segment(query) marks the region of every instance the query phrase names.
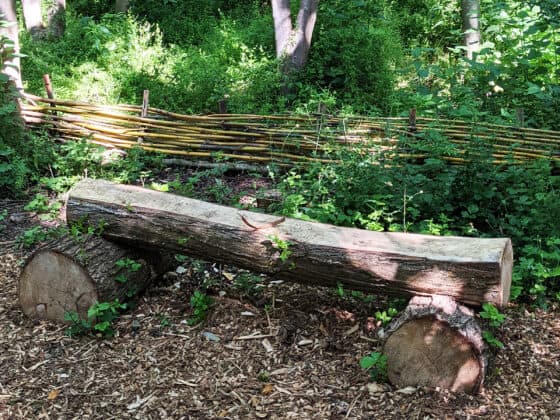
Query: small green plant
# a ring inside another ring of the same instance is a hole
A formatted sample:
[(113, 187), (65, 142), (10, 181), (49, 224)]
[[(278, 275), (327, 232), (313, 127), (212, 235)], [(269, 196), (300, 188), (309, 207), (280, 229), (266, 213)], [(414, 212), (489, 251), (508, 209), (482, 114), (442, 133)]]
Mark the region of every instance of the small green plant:
[(74, 337), (90, 333), (97, 334), (104, 338), (110, 338), (114, 336), (115, 332), (112, 325), (113, 321), (119, 316), (120, 311), (125, 310), (128, 304), (120, 303), (118, 299), (113, 300), (115, 301), (97, 303), (93, 305), (88, 309), (87, 320), (83, 320), (75, 311), (66, 312), (64, 315), (64, 320), (72, 323), (66, 332), (69, 337)]
[(24, 210), (29, 211), (35, 212), (39, 214), (42, 220), (52, 220), (56, 218), (62, 205), (61, 201), (57, 201), (51, 204), (49, 202), (49, 198), (41, 193), (37, 193), (33, 199), (24, 207)]
[(33, 211), (39, 213), (46, 213), (49, 209), (49, 198), (44, 195), (38, 192), (35, 196), (24, 208), (25, 211)]
[(29, 248), (36, 244), (44, 241), (48, 239), (56, 237), (64, 232), (64, 228), (48, 229), (44, 228), (41, 226), (35, 226), (25, 231), (16, 238), (16, 244), (23, 248)]
[(282, 262), (286, 262), (288, 259), (292, 254), (292, 252), (289, 248), (292, 244), (289, 242), (280, 238), (276, 235), (269, 235), (268, 237), (273, 243), (276, 249), (278, 249), (280, 252), (279, 258)]
[(479, 314), (481, 318), (486, 319), (491, 327), (498, 327), (502, 325), (505, 320), (505, 315), (501, 313), (496, 307), (489, 303), (483, 303), (483, 310)]
[(386, 311), (377, 311), (375, 314), (375, 318), (379, 321), (384, 325), (388, 324), (393, 318), (394, 316), (398, 314), (398, 310), (392, 307), (391, 307)]
[(261, 371), (260, 371), (257, 377), (257, 379), (261, 382), (269, 382), (270, 380), (270, 373), (264, 370), (263, 370)]
[(372, 352), (371, 354), (363, 357), (360, 361), (360, 367), (365, 370), (369, 371), (371, 379), (376, 382), (387, 382), (387, 356), (379, 352)]
[(159, 314), (158, 317), (160, 324), (160, 328), (162, 328), (162, 329), (170, 326), (171, 324), (170, 320), (168, 318), (165, 314)]
[(191, 238), (189, 237), (182, 237), (177, 240), (178, 245), (183, 246), (185, 246), (187, 243)]
[(263, 287), (263, 280), (260, 276), (250, 273), (239, 273), (235, 278), (233, 283), (233, 287), (238, 290), (244, 295), (250, 297), (254, 297), (258, 296), (262, 293)]
[(488, 330), (484, 330), (482, 333), (483, 338), (490, 346), (495, 347), (502, 349), (504, 348), (504, 344), (496, 338), (492, 332)]
[[(501, 313), (496, 307), (489, 303), (483, 303), (483, 310), (479, 313), (480, 317), (487, 320), (490, 327), (495, 328), (500, 327), (506, 319), (505, 315)], [(484, 340), (491, 346), (499, 348), (504, 348), (504, 344), (495, 337), (492, 331), (488, 330), (484, 330), (482, 333)]]
[(187, 320), (188, 325), (195, 325), (205, 320), (207, 316), (207, 313), (210, 307), (214, 302), (213, 298), (203, 293), (198, 290), (196, 290), (193, 294), (190, 299), (190, 304), (193, 310), (193, 316)]
[(115, 280), (121, 283), (124, 283), (128, 281), (127, 274), (137, 272), (143, 266), (138, 262), (129, 258), (121, 258), (115, 262), (115, 266), (117, 267), (120, 272), (115, 278)]
[[(8, 211), (6, 210), (4, 210), (0, 212), (0, 223), (4, 221), (6, 218), (8, 214)], [(5, 229), (5, 225), (4, 224), (0, 224), (0, 232), (1, 232)]]
[(345, 297), (346, 293), (344, 289), (343, 285), (341, 282), (337, 282), (336, 291), (337, 296), (341, 298), (343, 298)]

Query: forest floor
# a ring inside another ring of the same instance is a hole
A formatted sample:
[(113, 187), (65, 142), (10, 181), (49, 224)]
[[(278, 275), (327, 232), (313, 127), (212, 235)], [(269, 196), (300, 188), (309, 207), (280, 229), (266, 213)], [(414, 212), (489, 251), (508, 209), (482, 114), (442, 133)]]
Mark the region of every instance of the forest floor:
[[(560, 305), (553, 305), (546, 311), (513, 304), (506, 310), (507, 320), (496, 335), (506, 345), (492, 359), (482, 393), (474, 396), (424, 388), (402, 389), (373, 383), (359, 365), (360, 357), (379, 349), (374, 311), (387, 309), (388, 302), (382, 297), (368, 301), (337, 290), (264, 281), (260, 290), (250, 286), (241, 289), (231, 280), (244, 272), (233, 267), (197, 262), (183, 265), (183, 269), (152, 287), (139, 297), (136, 307), (122, 315), (115, 325), (116, 336), (110, 339), (88, 336), (73, 338), (66, 336), (66, 326), (26, 319), (18, 305), (17, 280), (23, 262), (32, 250), (19, 247), (15, 239), (27, 229), (40, 223), (37, 216), (23, 211), (25, 202), (0, 200), (0, 213), (7, 209), (7, 214), (0, 226), (0, 419), (67, 418), (211, 419), (215, 418), (324, 419), (508, 418), (560, 419)], [(186, 321), (191, 317), (190, 296), (204, 281), (215, 301), (205, 322), (190, 327)]]

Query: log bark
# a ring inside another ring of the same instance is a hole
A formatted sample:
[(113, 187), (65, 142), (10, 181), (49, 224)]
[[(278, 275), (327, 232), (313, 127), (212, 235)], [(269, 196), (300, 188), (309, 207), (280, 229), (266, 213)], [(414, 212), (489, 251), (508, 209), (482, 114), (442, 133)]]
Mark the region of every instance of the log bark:
[[(67, 236), (48, 243), (28, 258), (20, 276), (18, 286), (19, 301), (25, 314), (31, 318), (63, 321), (65, 312), (76, 311), (82, 319), (87, 319), (87, 310), (97, 302), (108, 302), (117, 299), (122, 302), (146, 288), (151, 282), (170, 268), (172, 260), (167, 254), (162, 257), (159, 253), (149, 253), (120, 246), (97, 236), (83, 236), (77, 239), (73, 237)], [(128, 259), (133, 260), (141, 265), (135, 270), (125, 267), (118, 268), (117, 261)]]
[(438, 387), (460, 392), (477, 393), (481, 388), (484, 378), (488, 359), (487, 348), (482, 337), (482, 330), (471, 309), (456, 304), (450, 297), (434, 296), (432, 297), (414, 297), (403, 314), (391, 322), (387, 329), (380, 332), (380, 337), (386, 340), (383, 347), (383, 352), (387, 357), (387, 372), (389, 381), (398, 387), (415, 386)]
[(459, 301), (475, 305), (490, 302), (501, 308), (508, 302), (513, 257), (510, 239), (486, 239), (454, 237), (435, 237), (424, 235), (374, 232), (259, 214), (132, 186), (125, 186), (99, 180), (84, 180), (77, 184), (69, 194), (66, 210), (68, 223), (85, 220), (94, 225), (104, 222), (105, 226), (103, 234), (106, 238), (152, 249), (165, 249), (204, 259), (233, 264), (282, 279), (308, 284), (334, 287), (341, 282), (346, 288), (375, 293), (402, 295), (448, 295)]

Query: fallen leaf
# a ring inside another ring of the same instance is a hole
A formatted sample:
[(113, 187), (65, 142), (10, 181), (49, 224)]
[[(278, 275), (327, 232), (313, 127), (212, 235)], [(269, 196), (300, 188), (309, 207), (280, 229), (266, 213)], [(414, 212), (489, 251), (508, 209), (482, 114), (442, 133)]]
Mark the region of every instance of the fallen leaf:
[(384, 386), (375, 382), (367, 384), (367, 386), (368, 392), (371, 394), (383, 392), (386, 390)]
[(334, 309), (334, 313), (337, 319), (344, 321), (350, 321), (355, 322), (355, 317), (354, 313), (344, 310), (342, 310)]
[(265, 339), (262, 340), (262, 344), (265, 348), (267, 353), (272, 352), (273, 352), (273, 348), (269, 340), (265, 338)]
[(218, 417), (222, 417), (220, 418), (226, 417), (228, 416), (228, 412), (227, 410), (223, 410), (218, 413)]
[(60, 394), (60, 390), (56, 389), (49, 391), (47, 399), (51, 401), (55, 400), (58, 396)]
[(417, 388), (411, 386), (407, 386), (409, 387), (402, 388), (396, 391), (397, 392), (408, 395), (416, 393), (417, 389)]
[(303, 346), (313, 344), (313, 340), (307, 339), (302, 339), (296, 344), (299, 346)]
[(274, 387), (272, 384), (268, 383), (264, 385), (261, 391), (262, 394), (265, 395), (269, 395), (273, 392), (274, 388)]
[(223, 270), (222, 275), (229, 281), (233, 281), (235, 277), (235, 275), (231, 273), (224, 271)]

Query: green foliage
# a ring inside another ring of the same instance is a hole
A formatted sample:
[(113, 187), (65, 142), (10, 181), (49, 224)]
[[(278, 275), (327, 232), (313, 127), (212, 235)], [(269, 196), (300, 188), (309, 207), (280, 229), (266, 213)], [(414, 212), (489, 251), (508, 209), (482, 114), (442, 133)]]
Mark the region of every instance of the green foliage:
[(379, 352), (372, 352), (371, 354), (363, 357), (360, 361), (360, 367), (365, 370), (368, 370), (370, 373), (371, 380), (377, 382), (387, 382), (387, 356)]
[(307, 101), (314, 92), (326, 91), (332, 93), (336, 101), (349, 107), (355, 112), (386, 112), (390, 109), (395, 77), (394, 67), (401, 60), (402, 54), (399, 38), (383, 7), (381, 2), (371, 0), (359, 1), (348, 1), (332, 0), (320, 3), (317, 24), (313, 37), (313, 43), (309, 57), (309, 61), (304, 70), (298, 101)]
[(62, 207), (62, 203), (60, 201), (56, 201), (51, 204), (49, 201), (49, 198), (41, 193), (37, 193), (33, 199), (24, 207), (24, 210), (29, 211), (35, 212), (40, 214), (42, 220), (51, 220), (57, 217), (61, 207)]
[(376, 311), (375, 314), (375, 318), (379, 321), (384, 325), (387, 325), (393, 318), (395, 316), (398, 314), (398, 310), (395, 308), (391, 307), (387, 310), (381, 311)]
[(479, 314), (481, 318), (486, 319), (491, 327), (500, 327), (505, 320), (505, 315), (500, 313), (496, 307), (489, 303), (483, 303), (483, 310)]
[(483, 338), (490, 346), (502, 349), (504, 348), (504, 344), (494, 336), (494, 335), (491, 331), (485, 330), (482, 333)]
[(132, 259), (128, 258), (121, 258), (115, 262), (115, 266), (118, 270), (116, 275), (115, 280), (120, 283), (126, 283), (128, 280), (127, 274), (136, 272), (142, 268), (142, 264)]
[(112, 324), (114, 320), (118, 318), (120, 312), (127, 308), (127, 304), (121, 303), (116, 299), (111, 302), (102, 302), (94, 304), (88, 309), (87, 320), (83, 320), (75, 311), (66, 312), (63, 319), (71, 324), (66, 332), (70, 337), (74, 337), (84, 335), (90, 333), (106, 338), (110, 338), (114, 336), (115, 332)]
[(38, 243), (43, 242), (49, 239), (52, 239), (64, 233), (64, 228), (50, 229), (45, 228), (41, 226), (35, 226), (28, 229), (21, 234), (16, 238), (16, 244), (23, 248), (30, 248)]
[(291, 255), (292, 255), (292, 251), (289, 249), (292, 244), (289, 242), (280, 238), (276, 235), (268, 235), (267, 238), (272, 241), (276, 249), (280, 252), (278, 257), (282, 262), (286, 262)]
[(262, 277), (248, 272), (240, 272), (235, 278), (233, 283), (233, 287), (239, 291), (244, 295), (248, 297), (257, 297), (261, 295), (264, 286)]
[[(496, 307), (489, 303), (483, 303), (483, 310), (479, 312), (480, 317), (487, 320), (489, 326), (493, 328), (497, 328), (501, 326), (505, 320), (505, 315), (500, 313)], [(485, 341), (491, 346), (499, 348), (504, 348), (504, 344), (495, 337), (492, 331), (484, 330), (482, 334)]]
[(192, 317), (187, 320), (188, 325), (195, 325), (205, 320), (210, 306), (214, 303), (214, 299), (206, 294), (196, 290), (193, 294), (190, 299), (190, 304), (193, 310)]
[(4, 222), (8, 214), (8, 212), (5, 208), (4, 210), (0, 211), (0, 232), (1, 232), (5, 229), (5, 225), (1, 222)]
[(552, 236), (544, 241), (537, 240), (524, 246), (521, 250), (518, 262), (514, 268), (512, 291), (512, 297), (514, 298), (520, 295), (524, 288), (524, 284), (529, 283), (529, 294), (534, 299), (536, 304), (541, 307), (545, 306), (545, 299), (547, 294), (558, 294), (560, 290), (560, 238), (556, 236)]
[(524, 293), (539, 294), (542, 289), (533, 286), (546, 284), (548, 294), (558, 291), (558, 270), (560, 250), (554, 239), (560, 236), (560, 178), (551, 175), (550, 163), (545, 160), (516, 165), (495, 165), (491, 156), (491, 147), (474, 134), (461, 158), (472, 160), (460, 166), (448, 163), (444, 157), (458, 157), (457, 147), (446, 138), (434, 132), (426, 131), (420, 139), (403, 138), (399, 144), (401, 153), (420, 153), (428, 155), (424, 162), (411, 164), (408, 160), (383, 151), (365, 155), (359, 151), (334, 151), (332, 155), (340, 160), (336, 164), (311, 164), (300, 170), (295, 169), (285, 174), (279, 185), (284, 199), (280, 211), (287, 216), (345, 226), (353, 226), (378, 231), (404, 231), (442, 235), (497, 236), (511, 237), (521, 265), (515, 268), (514, 297)]

